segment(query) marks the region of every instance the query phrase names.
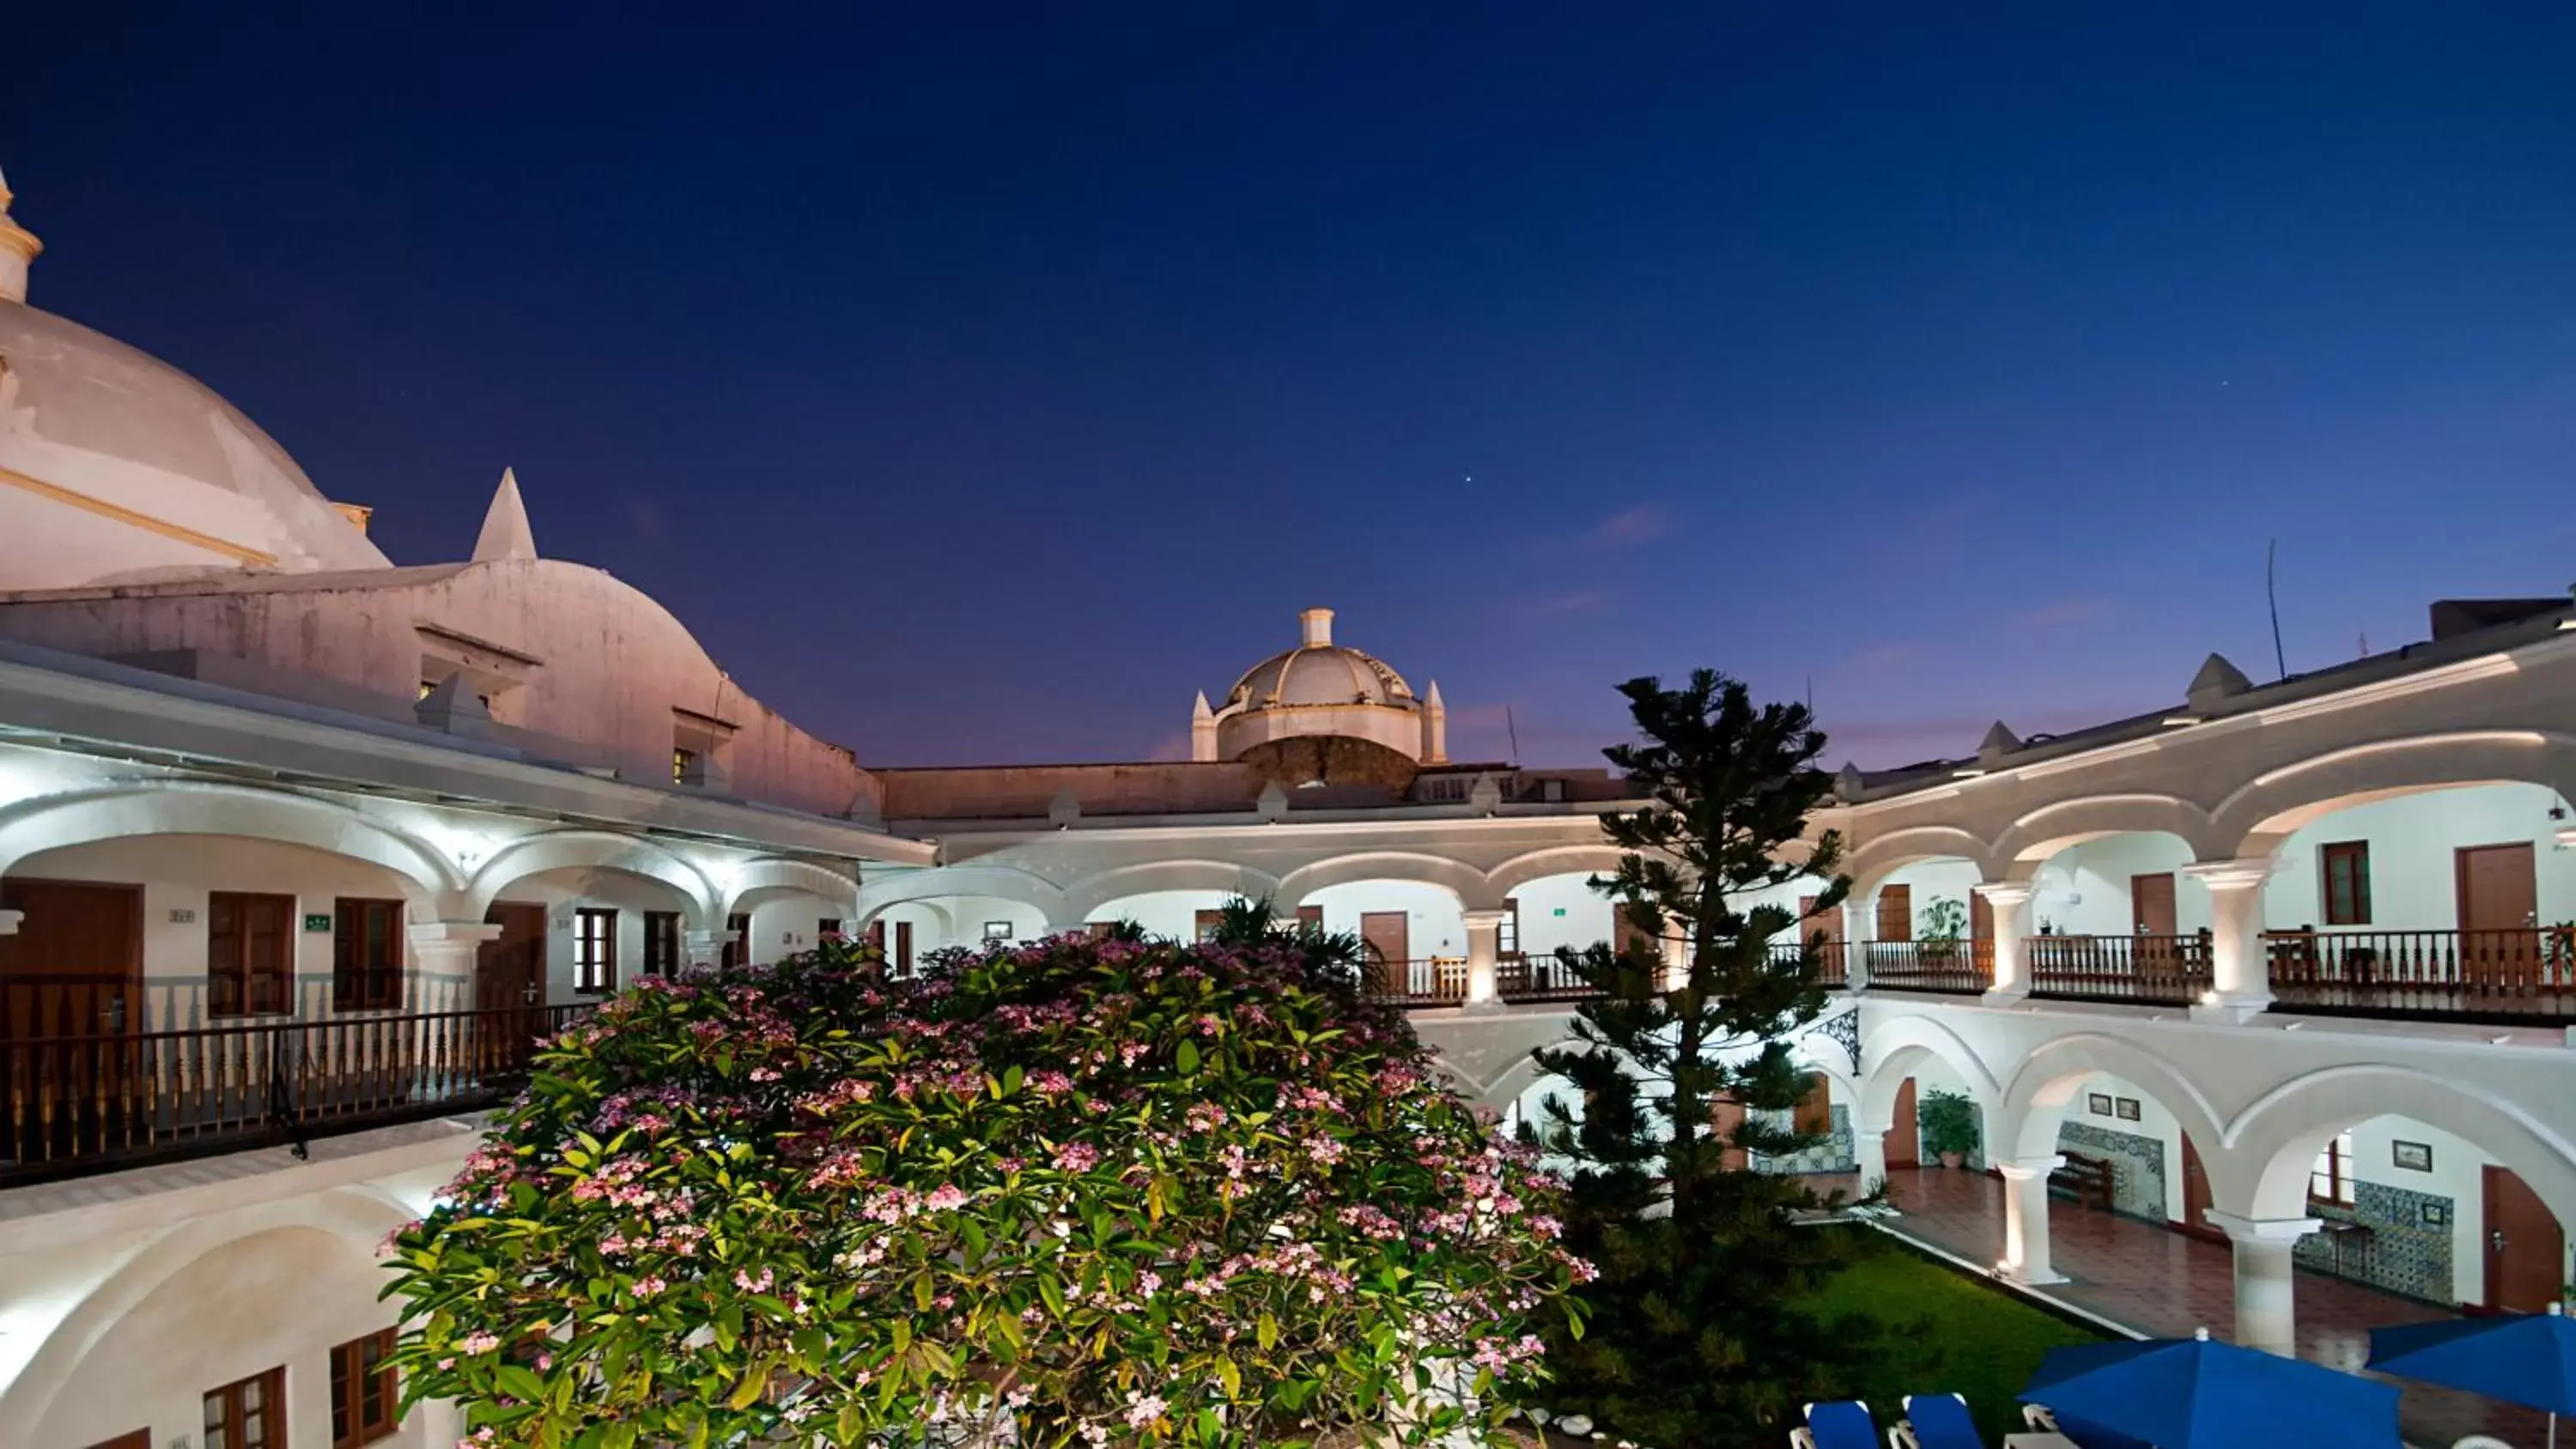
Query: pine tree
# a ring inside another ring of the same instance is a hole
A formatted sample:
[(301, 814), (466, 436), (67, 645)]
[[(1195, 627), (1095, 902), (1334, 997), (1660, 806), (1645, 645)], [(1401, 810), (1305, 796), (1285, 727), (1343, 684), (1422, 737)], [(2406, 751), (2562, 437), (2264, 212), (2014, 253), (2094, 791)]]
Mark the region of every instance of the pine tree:
[[(1744, 684), (1703, 669), (1677, 690), (1650, 676), (1620, 685), (1643, 740), (1604, 751), (1650, 804), (1603, 820), (1606, 838), (1626, 852), (1615, 876), (1594, 879), (1630, 927), (1625, 950), (1599, 945), (1570, 959), (1575, 972), (1601, 993), (1583, 1004), (1572, 1034), (1581, 1046), (1535, 1052), (1537, 1061), (1580, 1093), (1581, 1110), (1552, 1095), (1537, 1135), (1550, 1154), (1574, 1163), (1569, 1246), (1595, 1263), (1586, 1334), (1550, 1346), (1560, 1403), (1585, 1410), (1619, 1437), (1667, 1449), (1778, 1443), (1805, 1400), (1835, 1396), (1876, 1350), (1867, 1322), (1819, 1320), (1801, 1302), (1848, 1259), (1847, 1237), (1796, 1221), (1837, 1204), (1791, 1176), (1754, 1170), (1750, 1163), (1817, 1145), (1792, 1119), (1808, 1085), (1792, 1059), (1790, 1037), (1825, 1013), (1820, 940), (1809, 923), (1839, 908), (1849, 889), (1835, 832), (1791, 852), (1832, 783), (1816, 763), (1825, 743), (1802, 704), (1754, 705)], [(1773, 902), (1800, 879), (1818, 881), (1804, 914)], [(1677, 937), (1686, 965), (1668, 970), (1657, 943)], [(1804, 947), (1775, 952), (1773, 939), (1796, 924)], [(1712, 1124), (1722, 1106), (1732, 1126)]]

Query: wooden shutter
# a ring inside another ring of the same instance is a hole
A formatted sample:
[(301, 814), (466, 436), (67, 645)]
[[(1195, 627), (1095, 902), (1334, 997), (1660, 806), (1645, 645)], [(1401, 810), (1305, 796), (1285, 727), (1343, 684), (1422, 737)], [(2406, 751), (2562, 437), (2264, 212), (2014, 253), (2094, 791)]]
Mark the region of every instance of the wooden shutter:
[(1893, 884), (1881, 887), (1876, 904), (1875, 939), (1888, 942), (1909, 942), (1913, 939), (1914, 917), (1909, 884)]

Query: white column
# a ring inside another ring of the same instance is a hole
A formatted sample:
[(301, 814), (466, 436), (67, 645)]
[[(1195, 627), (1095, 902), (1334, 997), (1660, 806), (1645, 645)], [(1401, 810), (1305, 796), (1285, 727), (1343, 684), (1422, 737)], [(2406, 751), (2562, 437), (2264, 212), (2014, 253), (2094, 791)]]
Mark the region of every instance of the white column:
[(2195, 863), (2182, 867), (2180, 873), (2205, 883), (2212, 897), (2212, 988), (2190, 1012), (2194, 1019), (2239, 1023), (2266, 1010), (2272, 1001), (2264, 939), (2263, 888), (2275, 862), (2268, 858)]
[(23, 912), (16, 910), (0, 910), (0, 936), (15, 935), (23, 918)]
[(1860, 1125), (1858, 1108), (1856, 1103), (1852, 1109), (1855, 1168), (1863, 1194), (1887, 1176), (1884, 1131), (1873, 1132)]
[(1497, 909), (1471, 909), (1464, 912), (1467, 975), (1464, 1006), (1471, 1009), (1495, 1008), (1501, 1005), (1498, 974), (1500, 927), (1510, 913)]
[(1993, 1163), (2005, 1184), (2005, 1240), (2003, 1256), (1997, 1266), (2003, 1275), (2026, 1285), (2043, 1285), (2068, 1281), (2053, 1271), (2050, 1253), (2048, 1175), (2066, 1162), (2062, 1156), (2048, 1155)]
[(2295, 1358), (2294, 1249), (2298, 1240), (2321, 1227), (2319, 1221), (2311, 1218), (2255, 1219), (2212, 1208), (2205, 1211), (2205, 1220), (2225, 1233), (2233, 1245), (2236, 1320), (2234, 1339), (2237, 1345)]
[(1972, 889), (1990, 904), (1992, 920), (1993, 979), (1985, 996), (1988, 1001), (2013, 1001), (2027, 996), (2030, 987), (2024, 949), (2027, 909), (2034, 889), (2028, 882), (1979, 883)]
[(406, 1418), (418, 1424), (419, 1442), (427, 1449), (452, 1449), (465, 1438), (464, 1414), (460, 1406), (452, 1400), (425, 1400), (413, 1405)]
[(684, 949), (688, 962), (695, 966), (712, 966), (720, 963), (725, 949), (735, 943), (735, 932), (729, 929), (717, 930), (689, 930), (684, 932)]
[(1868, 986), (1868, 970), (1866, 944), (1873, 934), (1874, 923), (1868, 911), (1853, 900), (1848, 899), (1841, 905), (1847, 984), (1849, 989), (1857, 991)]
[(413, 1004), (416, 1011), (469, 1010), (475, 1005), (472, 987), (476, 972), (479, 946), (502, 935), (502, 926), (482, 922), (430, 921), (411, 924), (407, 933), (422, 990)]

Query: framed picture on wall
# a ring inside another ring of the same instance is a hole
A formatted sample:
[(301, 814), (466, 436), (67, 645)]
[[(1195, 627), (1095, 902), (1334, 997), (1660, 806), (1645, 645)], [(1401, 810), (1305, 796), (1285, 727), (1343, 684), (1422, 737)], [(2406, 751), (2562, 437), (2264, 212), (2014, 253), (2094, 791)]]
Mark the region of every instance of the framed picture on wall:
[(988, 942), (1007, 941), (1012, 938), (1012, 922), (1005, 921), (988, 921), (983, 924), (983, 939)]
[(2115, 1104), (2117, 1117), (2121, 1120), (2136, 1122), (2141, 1120), (2141, 1105), (2139, 1099), (2127, 1098), (2117, 1098)]
[(2399, 1140), (2392, 1143), (2393, 1164), (2396, 1168), (2427, 1173), (2433, 1171), (2433, 1150), (2431, 1144)]
[(2420, 1225), (2429, 1228), (2448, 1227), (2450, 1220), (2450, 1209), (2446, 1202), (2426, 1202), (2420, 1206)]
[(2088, 1110), (2091, 1115), (2109, 1117), (2113, 1115), (2113, 1099), (2109, 1094), (2097, 1093), (2089, 1093), (2088, 1098)]

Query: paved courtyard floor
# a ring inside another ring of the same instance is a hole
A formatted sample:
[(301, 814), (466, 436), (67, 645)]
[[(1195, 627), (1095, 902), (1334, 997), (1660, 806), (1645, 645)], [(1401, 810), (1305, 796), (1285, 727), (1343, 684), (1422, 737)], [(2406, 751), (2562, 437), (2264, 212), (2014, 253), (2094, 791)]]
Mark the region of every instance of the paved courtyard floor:
[[(2232, 1338), (2234, 1320), (2231, 1249), (2139, 1221), (2056, 1201), (2050, 1218), (2053, 1267), (2071, 1281), (2049, 1287), (2044, 1295), (2151, 1337), (2184, 1337), (2205, 1326), (2214, 1338)], [(1983, 1173), (1935, 1168), (1891, 1173), (1891, 1200), (1901, 1212), (1888, 1226), (1972, 1263), (1991, 1264), (2001, 1256), (2004, 1211), (2001, 1182)], [(2367, 1358), (2369, 1328), (2450, 1317), (2440, 1308), (2301, 1269), (2296, 1284), (2297, 1348), (2302, 1358), (2341, 1369), (2357, 1369)], [(2393, 1381), (2405, 1389), (2401, 1423), (2410, 1442), (2432, 1449), (2476, 1432), (2537, 1449), (2545, 1439), (2545, 1416), (2471, 1395)]]

